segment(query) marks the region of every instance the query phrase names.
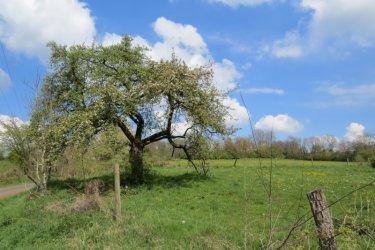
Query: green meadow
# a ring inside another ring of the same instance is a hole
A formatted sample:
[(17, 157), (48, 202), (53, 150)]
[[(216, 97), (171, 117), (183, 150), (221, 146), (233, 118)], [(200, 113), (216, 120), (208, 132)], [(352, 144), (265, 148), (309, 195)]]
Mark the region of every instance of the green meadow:
[[(209, 162), (210, 168), (209, 178), (196, 175), (184, 160), (167, 161), (163, 167), (153, 168), (150, 176), (145, 184), (137, 186), (127, 186), (126, 179), (122, 179), (122, 222), (117, 224), (113, 219), (114, 197), (112, 189), (113, 182), (110, 168), (107, 174), (89, 177), (102, 180), (104, 187), (97, 204), (81, 209), (77, 208), (77, 201), (83, 197), (83, 179), (53, 180), (46, 195), (30, 192), (0, 201), (0, 249), (278, 249), (294, 224), (299, 219), (306, 222), (293, 231), (283, 249), (316, 249), (318, 245), (315, 226), (306, 196), (307, 192), (318, 189), (323, 189), (329, 203), (333, 203), (351, 191), (375, 180), (375, 170), (364, 164), (329, 162), (315, 162), (291, 160), (263, 159), (240, 159), (234, 168), (232, 160), (213, 160)], [(375, 185), (370, 185), (344, 198), (330, 208), (340, 249), (375, 249)]]

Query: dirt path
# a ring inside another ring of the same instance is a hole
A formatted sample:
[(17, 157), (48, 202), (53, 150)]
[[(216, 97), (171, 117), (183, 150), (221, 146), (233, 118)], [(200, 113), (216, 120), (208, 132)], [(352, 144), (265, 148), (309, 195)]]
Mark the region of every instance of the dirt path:
[(23, 184), (6, 187), (0, 188), (0, 199), (3, 199), (19, 193), (24, 192), (31, 189), (32, 188), (36, 186), (32, 183), (25, 183), (27, 184)]

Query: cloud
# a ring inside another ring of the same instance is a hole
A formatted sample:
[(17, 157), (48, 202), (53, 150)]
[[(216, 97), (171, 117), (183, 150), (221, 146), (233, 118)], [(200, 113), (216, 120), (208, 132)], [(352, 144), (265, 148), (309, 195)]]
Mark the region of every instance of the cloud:
[(269, 94), (282, 95), (286, 92), (285, 91), (281, 89), (267, 88), (246, 88), (248, 89), (244, 89), (238, 90), (242, 93), (247, 94)]
[(201, 66), (207, 64), (211, 60), (207, 46), (203, 39), (194, 26), (187, 24), (185, 25), (171, 21), (163, 17), (159, 17), (153, 24), (153, 28), (155, 32), (162, 40), (150, 46), (151, 50), (149, 52), (150, 57), (155, 60), (166, 59), (172, 58), (171, 57), (172, 52), (178, 57), (185, 61), (189, 66), (194, 67)]
[(236, 80), (238, 80), (241, 76), (241, 74), (237, 71), (236, 67), (233, 62), (227, 59), (223, 59), (221, 63), (216, 63), (213, 65), (214, 75), (214, 81), (216, 85), (216, 87), (220, 90), (233, 90), (237, 85)]
[(92, 43), (96, 33), (94, 21), (86, 4), (77, 0), (60, 0), (56, 1), (44, 0), (13, 0), (11, 1), (0, 1), (0, 41), (5, 44), (7, 48), (13, 51), (31, 56), (35, 56), (44, 62), (48, 57), (48, 49), (45, 45), (50, 41), (56, 41), (57, 43), (69, 45), (83, 43)]
[(280, 58), (288, 57), (293, 58), (297, 58), (301, 56), (302, 54), (302, 49), (300, 43), (301, 38), (297, 32), (288, 32), (283, 39), (275, 41), (272, 47), (272, 51), (271, 52), (273, 56)]
[(349, 141), (353, 141), (360, 137), (364, 135), (365, 128), (362, 124), (353, 122), (347, 128), (346, 126), (346, 130), (345, 139)]
[(159, 36), (163, 38), (164, 42), (171, 44), (175, 44), (175, 45), (179, 44), (188, 49), (192, 49), (195, 52), (202, 53), (207, 50), (206, 44), (201, 36), (197, 31), (197, 29), (193, 26), (188, 24), (186, 25), (174, 22), (167, 19), (163, 17), (159, 17), (153, 25), (154, 30)]
[(103, 38), (102, 45), (105, 46), (109, 46), (120, 43), (122, 39), (122, 36), (119, 35), (115, 33), (105, 33), (105, 34)]
[(227, 125), (232, 126), (238, 127), (239, 125), (243, 125), (247, 124), (249, 120), (248, 113), (245, 107), (241, 106), (239, 102), (235, 99), (231, 98), (228, 98), (224, 99), (223, 104), (228, 107), (229, 107), (231, 117), (227, 117), (226, 120)]
[(330, 95), (329, 101), (321, 103), (320, 106), (324, 107), (335, 106), (354, 107), (363, 106), (371, 106), (375, 105), (375, 84), (367, 84), (350, 87), (344, 87), (341, 85), (335, 84), (330, 85), (318, 87), (317, 91), (326, 93)]
[(361, 85), (350, 88), (346, 88), (335, 85), (327, 87), (321, 87), (317, 89), (321, 91), (322, 91), (334, 96), (353, 95), (370, 95), (374, 97), (375, 97), (375, 84), (370, 84), (366, 85)]
[(208, 0), (208, 2), (213, 3), (220, 3), (229, 6), (233, 8), (236, 8), (240, 6), (254, 6), (269, 3), (270, 3), (274, 0)]
[(246, 70), (248, 70), (252, 68), (252, 64), (251, 63), (247, 63), (243, 65), (242, 64), (241, 69)]
[(302, 51), (300, 46), (296, 45), (284, 46), (279, 46), (277, 45), (273, 48), (272, 52), (273, 56), (280, 58), (286, 58), (284, 57), (293, 58), (297, 58), (301, 56), (302, 55)]
[(312, 17), (309, 24), (309, 34), (312, 43), (318, 43), (318, 44), (325, 40), (331, 39), (342, 40), (341, 42), (347, 42), (355, 44), (362, 47), (373, 46), (375, 39), (375, 26), (371, 24), (375, 23), (375, 11), (373, 0), (358, 0), (354, 1), (340, 0), (332, 0), (328, 1), (318, 0), (301, 0), (300, 5), (302, 8), (312, 12)]
[(0, 89), (1, 91), (7, 89), (11, 84), (11, 79), (8, 73), (3, 70), (0, 67)]
[(375, 26), (370, 24), (375, 23), (375, 10), (373, 0), (358, 0), (354, 1), (340, 0), (332, 0), (328, 1), (322, 0), (298, 0), (298, 7), (309, 15), (308, 21), (301, 19), (299, 26), (294, 30), (286, 32), (284, 38), (277, 40), (270, 45), (266, 46), (267, 50), (262, 52), (267, 52), (277, 58), (298, 58), (309, 54), (318, 53), (324, 51), (341, 57), (349, 53), (344, 49), (358, 47), (371, 47), (375, 45)]
[(302, 130), (303, 126), (300, 122), (286, 114), (280, 114), (275, 116), (269, 115), (262, 117), (257, 123), (256, 121), (255, 127), (256, 129), (267, 130), (278, 132), (289, 133), (296, 133)]

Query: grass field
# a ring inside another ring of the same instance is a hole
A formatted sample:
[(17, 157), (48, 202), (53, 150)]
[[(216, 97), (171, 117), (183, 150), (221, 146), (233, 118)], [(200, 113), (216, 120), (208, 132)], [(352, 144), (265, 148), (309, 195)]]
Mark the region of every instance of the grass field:
[[(56, 181), (51, 185), (49, 194), (43, 196), (24, 194), (5, 200), (0, 201), (0, 249), (198, 249), (245, 249), (277, 248), (285, 237), (296, 218), (305, 214), (305, 219), (311, 215), (306, 193), (318, 188), (323, 190), (330, 203), (354, 189), (364, 184), (375, 180), (375, 170), (367, 166), (332, 162), (314, 162), (313, 167), (310, 162), (283, 160), (273, 160), (272, 181), (272, 201), (271, 206), (266, 188), (269, 184), (270, 160), (263, 160), (260, 168), (259, 160), (238, 160), (236, 167), (232, 167), (233, 161), (226, 160), (210, 161), (211, 170), (208, 178), (195, 175), (192, 169), (188, 167), (186, 161), (170, 161), (164, 168), (156, 168), (154, 176), (146, 184), (129, 188), (122, 196), (122, 222), (118, 225), (112, 220), (113, 194), (111, 190), (112, 180), (110, 175), (101, 176), (107, 187), (102, 195), (98, 209), (79, 211), (73, 209), (78, 197), (82, 197), (82, 183), (76, 180), (65, 182)], [(338, 243), (341, 249), (375, 249), (375, 184), (353, 194), (330, 208), (334, 220)], [(294, 232), (285, 249), (316, 249), (317, 241), (313, 219), (309, 221)]]

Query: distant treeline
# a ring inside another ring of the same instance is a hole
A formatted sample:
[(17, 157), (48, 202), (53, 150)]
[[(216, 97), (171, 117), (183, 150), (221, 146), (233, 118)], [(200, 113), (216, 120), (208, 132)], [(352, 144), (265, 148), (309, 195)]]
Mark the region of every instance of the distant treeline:
[[(368, 135), (359, 137), (353, 141), (341, 141), (335, 137), (330, 135), (318, 136), (302, 139), (295, 137), (290, 137), (285, 140), (277, 140), (273, 134), (259, 130), (256, 130), (252, 136), (210, 140), (209, 159), (222, 159), (259, 158), (276, 158), (306, 160), (356, 162), (367, 162), (375, 160), (375, 141), (373, 136)], [(124, 157), (125, 159), (128, 145), (126, 139), (120, 134), (104, 134), (97, 136), (84, 151), (88, 157), (97, 161), (107, 161), (114, 157), (113, 149), (114, 141), (116, 145), (121, 145), (119, 150), (125, 153)], [(151, 162), (155, 163), (173, 158), (178, 159), (182, 159), (186, 157), (182, 151), (176, 150), (174, 152), (172, 146), (166, 141), (160, 141), (150, 145), (145, 148), (145, 155)], [(67, 149), (64, 154), (66, 158), (81, 158), (81, 151), (74, 149)], [(5, 158), (0, 147), (0, 159)], [(12, 159), (12, 151), (8, 156)]]
[[(275, 140), (273, 134), (262, 131), (255, 131), (254, 136), (248, 137), (229, 138), (220, 140), (214, 140), (210, 142), (211, 144), (209, 156), (210, 159), (227, 159), (254, 158), (258, 157), (263, 158), (276, 158), (306, 160), (357, 162), (366, 162), (375, 157), (375, 143), (374, 138), (368, 135), (359, 137), (353, 141), (339, 141), (336, 137), (328, 135), (322, 136), (316, 136), (305, 139), (301, 139), (296, 137), (290, 137), (285, 140)], [(171, 155), (172, 150), (167, 142), (160, 142), (147, 149), (148, 153), (156, 157), (166, 155)], [(175, 152), (173, 158), (184, 158), (185, 156), (180, 152)]]

